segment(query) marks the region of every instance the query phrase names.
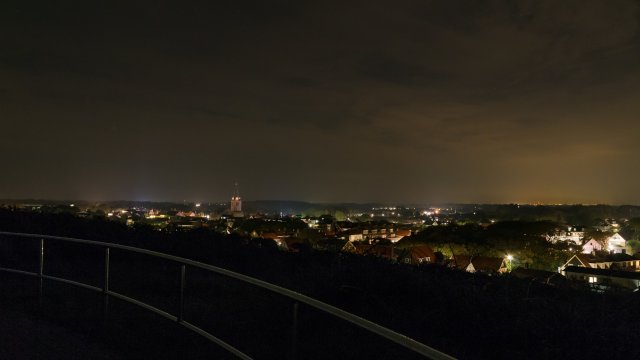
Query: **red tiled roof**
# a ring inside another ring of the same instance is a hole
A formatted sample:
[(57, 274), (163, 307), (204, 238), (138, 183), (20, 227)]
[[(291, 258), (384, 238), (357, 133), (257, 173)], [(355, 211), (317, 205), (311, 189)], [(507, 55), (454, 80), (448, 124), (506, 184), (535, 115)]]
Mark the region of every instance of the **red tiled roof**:
[(453, 255), (453, 261), (454, 267), (458, 269), (465, 270), (471, 262), (471, 256), (465, 255)]
[(411, 230), (399, 229), (395, 231), (395, 234), (398, 236), (410, 236), (411, 234)]
[(406, 262), (406, 259), (410, 259), (411, 264), (420, 264), (420, 259), (428, 258), (428, 262), (436, 262), (436, 257), (435, 253), (429, 246), (423, 245), (418, 245), (420, 246), (415, 246), (404, 250), (399, 257), (404, 259), (400, 261)]
[(471, 261), (476, 271), (487, 272), (497, 272), (501, 269), (504, 262), (504, 258), (492, 257), (476, 256), (478, 257), (472, 257)]

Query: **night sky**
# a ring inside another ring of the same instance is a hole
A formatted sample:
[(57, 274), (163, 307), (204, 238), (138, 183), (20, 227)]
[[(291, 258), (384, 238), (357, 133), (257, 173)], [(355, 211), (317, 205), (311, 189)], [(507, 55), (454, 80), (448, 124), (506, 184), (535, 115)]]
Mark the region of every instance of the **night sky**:
[(640, 2), (627, 0), (470, 1), (341, 1), (257, 1), (219, 0), (162, 2), (158, 1), (19, 1), (2, 1), (0, 8), (0, 155), (0, 198), (208, 201), (229, 200), (237, 179), (244, 199), (280, 199), (334, 202), (382, 202), (411, 203), (450, 202), (640, 203), (640, 135)]

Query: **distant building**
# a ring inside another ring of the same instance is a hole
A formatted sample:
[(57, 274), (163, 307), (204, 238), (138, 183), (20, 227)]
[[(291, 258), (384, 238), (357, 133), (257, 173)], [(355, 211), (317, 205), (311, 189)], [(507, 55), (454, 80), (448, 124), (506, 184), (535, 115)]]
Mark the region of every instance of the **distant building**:
[(569, 266), (564, 269), (565, 276), (570, 280), (587, 283), (593, 287), (596, 291), (602, 291), (612, 289), (625, 289), (633, 291), (637, 291), (640, 284), (640, 273), (631, 271), (615, 270), (595, 268), (585, 267)]
[(535, 269), (530, 269), (519, 267), (515, 269), (509, 273), (516, 278), (525, 279), (538, 282), (542, 284), (554, 286), (563, 286), (567, 284), (567, 279), (562, 275), (556, 272), (553, 272)]
[(603, 247), (601, 243), (594, 239), (590, 239), (590, 240), (586, 242), (583, 246), (583, 250), (582, 253), (585, 254), (592, 254), (596, 252), (597, 251), (602, 251)]
[(415, 265), (426, 264), (431, 264), (436, 263), (437, 256), (430, 246), (423, 245), (415, 246), (406, 249), (400, 250), (397, 259), (397, 261), (402, 263)]
[(348, 239), (346, 239), (350, 242), (357, 241), (361, 241), (364, 239), (362, 230), (357, 230), (353, 229), (355, 230), (350, 230), (348, 233)]
[(354, 244), (349, 242), (348, 244), (352, 244), (352, 246), (347, 247), (346, 244), (342, 251), (353, 252), (358, 255), (371, 256), (377, 257), (384, 258), (388, 260), (396, 260), (396, 255), (394, 251), (394, 246), (390, 245), (372, 244)]
[(582, 254), (577, 254), (569, 258), (569, 259), (566, 263), (558, 268), (558, 272), (564, 275), (563, 271), (567, 267), (571, 266), (582, 267), (591, 267), (590, 263), (591, 259), (588, 255)]
[(612, 254), (622, 254), (626, 253), (626, 241), (619, 233), (615, 233), (615, 234), (606, 239), (605, 239), (603, 243), (595, 240), (596, 239), (591, 239), (583, 245), (583, 254), (592, 254), (598, 251), (606, 251)]
[(375, 227), (368, 228), (359, 228), (349, 229), (342, 234), (345, 235), (347, 240), (352, 241), (367, 241), (372, 242), (378, 239), (386, 239), (394, 243), (411, 234), (411, 230), (398, 230), (398, 233), (395, 232), (393, 227), (383, 227), (379, 228)]
[(235, 195), (231, 197), (230, 208), (230, 213), (232, 217), (239, 218), (244, 217), (244, 213), (242, 211), (242, 201), (240, 196), (239, 194), (238, 185), (236, 182), (235, 187)]
[(560, 241), (573, 243), (577, 245), (581, 245), (584, 237), (585, 232), (583, 227), (577, 226), (569, 226), (565, 232), (565, 230), (559, 231), (552, 235), (547, 235), (546, 238), (550, 243), (556, 243)]
[(609, 270), (615, 270), (635, 272), (640, 272), (640, 257), (630, 255), (621, 253), (617, 253), (615, 254), (609, 254), (605, 256), (592, 256), (584, 254), (577, 254), (573, 256), (563, 265), (558, 268), (559, 272), (563, 274), (566, 268), (571, 267), (582, 267)]
[(625, 253), (626, 251), (626, 241), (619, 233), (615, 233), (615, 234), (608, 238), (605, 243), (606, 245), (606, 250), (610, 252), (611, 253), (619, 254), (620, 253)]
[(618, 224), (616, 220), (612, 219), (606, 219), (596, 226), (594, 228), (602, 232), (607, 232), (611, 231), (615, 232), (619, 231), (620, 225), (621, 224)]

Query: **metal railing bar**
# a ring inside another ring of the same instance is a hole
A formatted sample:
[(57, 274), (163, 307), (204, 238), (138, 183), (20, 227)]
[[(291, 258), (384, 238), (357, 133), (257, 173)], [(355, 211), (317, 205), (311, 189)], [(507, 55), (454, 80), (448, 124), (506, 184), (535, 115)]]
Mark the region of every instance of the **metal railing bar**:
[(15, 269), (9, 268), (0, 267), (0, 271), (4, 271), (7, 272), (20, 274), (25, 275), (33, 276), (35, 277), (39, 277), (39, 274), (35, 272), (32, 272)]
[[(112, 243), (111, 243), (57, 236), (8, 232), (0, 232), (0, 235), (57, 240), (75, 243), (114, 248), (161, 258), (199, 268), (232, 278), (279, 294), (310, 306), (324, 312), (335, 316), (369, 331), (379, 335), (408, 349), (436, 360), (451, 360), (455, 358), (448, 355), (404, 335), (348, 312), (291, 290), (251, 277), (228, 270), (185, 258), (166, 254), (150, 250)], [(140, 302), (141, 306), (155, 309), (167, 315), (167, 313)], [(175, 316), (170, 315), (175, 322)]]
[(105, 250), (104, 271), (103, 290), (106, 294), (109, 290), (109, 276), (110, 256), (110, 248), (107, 247)]
[[(140, 301), (115, 292), (108, 290), (106, 294), (141, 307), (179, 324), (196, 333), (204, 337), (225, 349), (241, 359), (252, 360), (252, 358), (220, 339), (200, 328), (188, 322), (180, 320), (176, 317), (164, 311)], [(51, 280), (77, 286), (98, 292), (104, 292), (104, 289), (75, 281), (43, 274), (42, 279)], [(40, 277), (40, 273), (19, 270), (8, 268), (0, 267), (0, 271), (32, 276), (36, 277)]]
[(184, 318), (184, 299), (186, 271), (186, 265), (182, 264), (180, 268), (180, 284), (179, 301), (178, 316), (178, 320), (179, 322), (183, 320)]
[(38, 274), (39, 284), (38, 292), (39, 306), (42, 307), (44, 290), (43, 280), (44, 266), (44, 240), (45, 239), (41, 238), (39, 244), (39, 270)]
[(220, 339), (200, 328), (186, 321), (180, 321), (179, 324), (197, 333), (220, 346), (228, 351), (233, 354), (242, 359), (249, 360), (253, 359), (239, 350)]
[(252, 358), (237, 349), (231, 345), (198, 327), (185, 321), (178, 321), (177, 317), (150, 305), (140, 301), (112, 291), (108, 291), (107, 294), (116, 298), (139, 306), (177, 323), (189, 329), (215, 343), (235, 355), (243, 359), (251, 360)]
[[(139, 306), (157, 314), (165, 318), (174, 322), (177, 322), (177, 317), (165, 311), (143, 302), (138, 300), (116, 292), (110, 290), (106, 292), (108, 295), (133, 304)], [(99, 290), (102, 291), (102, 289)]]
[(97, 287), (87, 284), (67, 279), (49, 275), (42, 275), (42, 278), (47, 280), (51, 280), (76, 286), (91, 290), (93, 291), (102, 292), (102, 288)]

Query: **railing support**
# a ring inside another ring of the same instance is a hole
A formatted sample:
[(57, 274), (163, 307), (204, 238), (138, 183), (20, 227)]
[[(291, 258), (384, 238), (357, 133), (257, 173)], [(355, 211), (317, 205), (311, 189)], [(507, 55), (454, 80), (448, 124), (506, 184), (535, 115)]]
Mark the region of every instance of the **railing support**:
[(179, 306), (177, 320), (178, 323), (182, 322), (184, 318), (184, 291), (185, 285), (186, 269), (186, 265), (182, 264), (180, 270), (181, 268), (180, 279), (180, 285), (179, 302)]
[(291, 347), (291, 358), (292, 360), (296, 360), (297, 358), (297, 348), (298, 326), (298, 316), (299, 306), (298, 302), (295, 302), (293, 306), (292, 321)]
[(110, 262), (110, 248), (106, 246), (105, 250), (104, 271), (103, 297), (103, 315), (106, 322), (108, 314), (109, 294), (109, 284)]
[[(52, 280), (82, 287), (97, 292), (104, 292), (105, 298), (113, 297), (144, 308), (175, 322), (201, 335), (222, 347), (240, 358), (250, 360), (249, 356), (204, 330), (177, 317), (143, 302), (109, 290), (109, 248), (147, 255), (179, 263), (183, 266), (181, 270), (181, 285), (180, 306), (184, 306), (184, 269), (185, 265), (204, 270), (252, 285), (286, 297), (295, 301), (293, 308), (293, 322), (291, 338), (291, 357), (296, 360), (298, 353), (298, 314), (299, 302), (350, 323), (397, 344), (407, 349), (435, 360), (455, 360), (454, 358), (401, 334), (360, 317), (320, 301), (282, 287), (251, 277), (189, 259), (125, 245), (64, 237), (35, 234), (29, 234), (0, 231), (0, 235), (40, 239), (40, 254), (39, 269), (37, 273), (14, 269), (0, 268), (0, 270), (38, 277), (40, 281), (40, 298), (42, 306), (42, 285), (44, 279)], [(44, 239), (49, 240), (97, 246), (105, 248), (105, 283), (103, 288), (44, 274)], [(181, 310), (180, 318), (184, 317)]]
[(44, 239), (40, 238), (39, 260), (39, 268), (38, 272), (39, 284), (39, 306), (42, 307), (43, 301), (43, 291), (44, 259)]

